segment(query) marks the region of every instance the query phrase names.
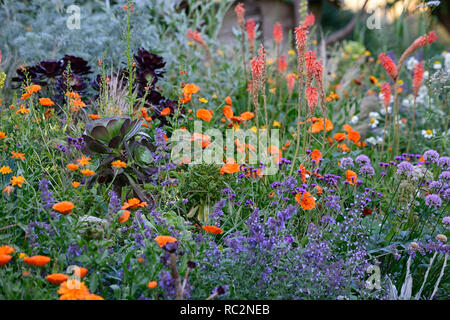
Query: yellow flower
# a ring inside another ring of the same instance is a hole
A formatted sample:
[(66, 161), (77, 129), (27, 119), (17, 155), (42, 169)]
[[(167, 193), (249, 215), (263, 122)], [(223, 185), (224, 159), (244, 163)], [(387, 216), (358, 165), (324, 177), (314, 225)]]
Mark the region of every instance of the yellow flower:
[(288, 54), (291, 55), (295, 55), (295, 51), (292, 49), (288, 51)]
[(276, 87), (269, 89), (270, 93), (275, 94), (276, 90)]
[(22, 104), (19, 109), (15, 112), (18, 114), (19, 113), (24, 114), (28, 114), (30, 111), (30, 109), (25, 108)]
[(276, 127), (281, 127), (281, 124), (277, 121), (274, 120), (273, 122), (273, 126)]
[(217, 52), (219, 55), (223, 55), (223, 51), (219, 49)]
[(217, 99), (217, 94), (214, 92), (212, 96), (212, 98)]
[(399, 84), (397, 85), (403, 85), (404, 81), (403, 83), (403, 80), (399, 80), (397, 83)]
[(22, 184), (26, 184), (25, 179), (23, 176), (13, 176), (10, 182), (12, 186), (15, 186), (22, 187)]
[(256, 126), (252, 126), (254, 127), (249, 128), (256, 133), (257, 133), (257, 129)]
[(25, 253), (20, 253), (19, 255), (19, 259), (24, 259), (22, 258), (28, 257)]
[(272, 65), (273, 63), (273, 59), (268, 59), (267, 61), (267, 65)]
[(206, 98), (202, 97), (200, 97), (199, 100), (201, 103), (207, 103), (208, 101)]
[(312, 44), (313, 42), (313, 45), (317, 45), (317, 40), (313, 40)]
[(370, 56), (371, 54), (371, 52), (367, 50), (366, 49), (365, 54), (366, 56)]
[(187, 42), (188, 46), (193, 46), (194, 44), (194, 42), (190, 41)]
[(11, 168), (8, 166), (2, 166), (0, 169), (0, 173), (3, 175), (5, 175), (12, 172)]

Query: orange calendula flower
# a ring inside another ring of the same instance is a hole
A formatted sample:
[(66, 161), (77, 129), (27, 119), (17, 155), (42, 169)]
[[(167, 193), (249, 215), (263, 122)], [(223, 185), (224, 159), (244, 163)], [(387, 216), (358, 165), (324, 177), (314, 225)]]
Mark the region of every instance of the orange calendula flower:
[(67, 280), (69, 277), (68, 275), (60, 273), (54, 273), (56, 274), (51, 274), (46, 277), (47, 281), (53, 284), (57, 284), (58, 285)]
[(81, 278), (85, 277), (88, 271), (88, 269), (87, 268), (76, 266), (73, 270), (73, 274), (78, 277)]
[[(322, 131), (322, 130), (331, 131), (334, 127), (331, 121), (328, 119), (323, 120), (323, 118), (316, 118), (316, 120), (313, 119), (313, 124), (310, 130), (311, 130), (312, 133), (318, 133)], [(325, 121), (325, 126), (324, 124)]]
[(30, 109), (25, 108), (22, 104), (19, 109), (16, 112), (16, 114), (28, 114), (30, 111)]
[(119, 168), (126, 168), (127, 164), (124, 162), (120, 160), (116, 160), (111, 163), (112, 167)]
[(78, 188), (80, 186), (80, 182), (76, 181), (74, 181), (71, 183), (74, 188)]
[(89, 117), (93, 120), (101, 119), (100, 118), (100, 116), (96, 114), (89, 114)]
[(42, 267), (46, 265), (50, 262), (51, 258), (46, 256), (38, 255), (30, 257), (26, 257), (23, 259), (26, 264), (29, 265), (40, 267)]
[(315, 149), (315, 150), (311, 152), (310, 157), (311, 155), (311, 159), (316, 160), (314, 161), (319, 162), (322, 155), (320, 151), (317, 149)]
[(360, 140), (360, 136), (359, 132), (358, 132), (354, 130), (350, 130), (352, 131), (348, 131), (348, 139), (354, 142), (355, 143), (356, 143)]
[(71, 210), (75, 208), (74, 204), (70, 201), (63, 201), (57, 203), (52, 206), (52, 209), (62, 214), (72, 214)]
[(130, 199), (126, 202), (124, 204), (121, 209), (123, 210), (130, 209), (137, 209), (141, 207), (146, 207), (147, 205), (147, 203), (145, 202), (141, 202), (141, 200), (137, 198), (134, 198)]
[(166, 116), (170, 114), (171, 110), (171, 109), (167, 107), (165, 108), (161, 111), (161, 116)]
[(83, 155), (78, 159), (75, 161), (77, 161), (79, 166), (83, 167), (83, 166), (91, 164), (90, 160), (92, 159), (89, 157), (87, 157)]
[(347, 170), (346, 173), (346, 178), (348, 182), (350, 185), (354, 185), (357, 181), (357, 176), (355, 172), (351, 170)]
[(91, 176), (95, 174), (95, 171), (88, 169), (85, 169), (81, 170), (81, 173), (85, 176)]
[(230, 96), (227, 96), (225, 99), (225, 101), (226, 105), (231, 106), (232, 106), (232, 101)]
[(35, 93), (41, 90), (41, 86), (39, 85), (32, 85), (25, 87), (25, 92), (28, 93)]
[(306, 170), (306, 168), (302, 165), (304, 164), (300, 164), (298, 171), (300, 173), (301, 177), (303, 183), (306, 183), (306, 179), (307, 177), (306, 178), (307, 174), (309, 178), (310, 173), (311, 175), (310, 171)]
[(317, 195), (321, 195), (323, 192), (322, 186), (321, 188), (319, 185), (316, 185), (315, 188), (317, 192)]
[(41, 98), (40, 97), (39, 102), (42, 106), (53, 106), (55, 104), (51, 99), (47, 98)]
[(14, 186), (22, 187), (22, 184), (26, 184), (25, 178), (22, 176), (13, 176), (11, 180), (10, 181), (11, 185)]
[(295, 200), (299, 203), (303, 210), (311, 210), (315, 208), (315, 201), (314, 197), (308, 192), (302, 193), (304, 194), (299, 193), (295, 196)]
[(7, 137), (5, 133), (1, 131), (0, 132), (0, 140), (5, 139)]
[(12, 173), (12, 171), (10, 167), (8, 166), (3, 166), (0, 168), (0, 172), (3, 176), (4, 175), (11, 173)]
[(9, 255), (13, 253), (15, 253), (15, 249), (7, 245), (3, 245), (5, 246), (0, 246), (0, 255), (4, 254), (5, 255)]
[(85, 300), (104, 300), (104, 298), (98, 295), (91, 293), (87, 295), (86, 295), (84, 299)]
[(84, 300), (90, 293), (88, 288), (86, 287), (84, 282), (80, 282), (79, 280), (75, 279), (67, 279), (69, 280), (62, 282), (58, 290), (58, 294), (60, 294), (60, 300)]
[(153, 289), (157, 287), (158, 284), (157, 281), (152, 281), (148, 282), (147, 286), (149, 289)]
[(255, 114), (251, 112), (246, 111), (248, 112), (243, 112), (240, 117), (245, 121), (247, 121), (255, 117)]
[(345, 152), (349, 152), (350, 150), (350, 148), (345, 144), (338, 144), (337, 147), (340, 151)]
[(69, 163), (66, 167), (71, 171), (75, 171), (79, 169), (79, 166), (78, 165), (73, 163)]
[(224, 116), (229, 120), (231, 120), (234, 115), (233, 111), (230, 105), (226, 105), (225, 107), (224, 105), (223, 112)]
[(3, 266), (7, 264), (12, 258), (10, 255), (2, 254), (0, 254), (0, 266)]
[(16, 152), (12, 151), (12, 155), (11, 158), (14, 159), (24, 160), (25, 158), (25, 153)]
[(131, 212), (128, 210), (123, 210), (123, 214), (119, 217), (118, 221), (121, 223), (125, 223), (129, 219)]
[(226, 163), (228, 164), (224, 164), (220, 170), (220, 174), (222, 175), (226, 173), (229, 174), (235, 173), (240, 171), (240, 165), (235, 163)]
[(206, 232), (214, 234), (222, 234), (223, 232), (224, 231), (220, 228), (216, 226), (212, 225), (206, 225), (202, 227)]
[(22, 93), (21, 99), (24, 100), (25, 100), (31, 97), (32, 95), (32, 93), (24, 93), (23, 95)]
[(198, 118), (205, 121), (209, 122), (212, 118), (212, 110), (203, 109), (199, 109), (196, 114), (197, 118)]
[(346, 137), (345, 133), (337, 133), (334, 135), (334, 139), (339, 142), (341, 142), (346, 139)]
[(161, 235), (154, 238), (154, 240), (158, 243), (160, 247), (162, 247), (168, 243), (177, 242), (177, 239), (171, 236)]

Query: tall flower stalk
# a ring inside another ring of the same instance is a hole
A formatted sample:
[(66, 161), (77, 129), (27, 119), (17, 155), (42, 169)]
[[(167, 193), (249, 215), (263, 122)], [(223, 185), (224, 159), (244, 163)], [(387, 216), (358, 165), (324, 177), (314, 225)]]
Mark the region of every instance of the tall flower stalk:
[(413, 134), (414, 134), (415, 122), (416, 112), (417, 98), (418, 92), (423, 80), (424, 68), (424, 62), (422, 61), (416, 65), (414, 69), (413, 82), (414, 99), (413, 102), (412, 119), (411, 128), (408, 141), (407, 150), (406, 152), (409, 153), (411, 143)]

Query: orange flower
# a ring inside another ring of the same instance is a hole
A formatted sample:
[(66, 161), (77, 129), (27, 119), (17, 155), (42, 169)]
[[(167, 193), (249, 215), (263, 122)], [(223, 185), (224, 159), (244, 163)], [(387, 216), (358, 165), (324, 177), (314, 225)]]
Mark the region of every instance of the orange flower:
[(127, 164), (124, 162), (120, 160), (116, 160), (111, 163), (112, 167), (121, 168), (126, 168)]
[(350, 150), (346, 144), (339, 144), (338, 143), (337, 148), (343, 152), (349, 152)]
[(177, 241), (177, 239), (173, 237), (164, 235), (161, 235), (154, 238), (154, 240), (158, 243), (160, 247), (163, 247), (165, 244), (175, 242)]
[(334, 139), (339, 142), (341, 142), (346, 139), (346, 137), (345, 133), (337, 133), (334, 135)]
[(197, 118), (198, 118), (205, 121), (209, 122), (212, 118), (212, 110), (203, 109), (199, 109), (196, 114)]
[(131, 213), (129, 210), (123, 210), (123, 214), (119, 217), (118, 221), (121, 223), (125, 223), (129, 218)]
[(32, 93), (24, 93), (23, 95), (22, 93), (21, 99), (24, 100), (25, 100), (31, 97), (32, 95)]
[(321, 195), (323, 192), (322, 186), (321, 188), (319, 185), (316, 185), (315, 188), (317, 191), (317, 195)]
[(89, 270), (83, 267), (78, 267), (78, 266), (73, 269), (73, 274), (78, 277), (81, 278), (85, 277), (88, 271)]
[(85, 300), (104, 300), (104, 298), (98, 295), (91, 293), (87, 295), (86, 295), (84, 299)]
[(57, 274), (51, 274), (46, 277), (47, 281), (48, 281), (53, 284), (57, 284), (58, 285), (67, 280), (69, 277), (68, 275), (60, 273), (55, 273)]
[(224, 231), (220, 228), (216, 226), (212, 225), (206, 225), (204, 226), (203, 227), (203, 228), (206, 232), (214, 234), (222, 234), (223, 232)]
[(151, 281), (149, 282), (148, 282), (147, 286), (149, 289), (153, 289), (157, 287), (157, 281)]
[(83, 167), (83, 166), (91, 164), (90, 162), (91, 158), (89, 157), (87, 157), (83, 155), (78, 159), (75, 161), (77, 161), (79, 166)]
[(248, 112), (243, 112), (240, 117), (245, 121), (247, 121), (255, 117), (255, 114), (251, 112), (246, 111)]
[(69, 280), (62, 282), (58, 290), (58, 294), (60, 294), (60, 300), (83, 300), (90, 294), (89, 289), (85, 286), (84, 282), (80, 282), (79, 280), (73, 279), (67, 279)]
[(7, 245), (3, 245), (5, 246), (0, 246), (0, 255), (9, 255), (15, 252), (15, 249)]
[(72, 181), (72, 185), (74, 188), (78, 188), (80, 186), (80, 182), (74, 181), (73, 183)]
[(73, 163), (69, 163), (66, 167), (71, 171), (75, 171), (78, 170), (79, 166)]
[(121, 209), (123, 210), (128, 209), (137, 209), (141, 207), (146, 207), (147, 205), (147, 203), (145, 202), (141, 202), (140, 199), (136, 198), (131, 198), (133, 199), (130, 199), (126, 202), (124, 204)]
[(232, 106), (232, 101), (230, 96), (227, 96), (225, 99), (225, 101), (226, 105), (231, 106)]
[[(325, 129), (327, 131), (331, 131), (334, 127), (331, 121), (328, 119), (323, 120), (323, 118), (313, 118), (313, 124), (311, 128), (311, 132), (314, 133), (318, 133)], [(325, 121), (325, 126), (324, 124)]]
[(166, 116), (170, 114), (171, 110), (169, 107), (164, 108), (161, 112), (161, 116)]
[(10, 181), (11, 185), (14, 186), (22, 187), (22, 184), (26, 184), (25, 179), (23, 176), (13, 176), (11, 180)]
[(49, 257), (40, 255), (36, 255), (36, 256), (29, 257), (25, 257), (24, 260), (24, 262), (28, 265), (36, 266), (38, 267), (42, 267), (49, 263), (51, 259)]
[(10, 193), (15, 189), (11, 186), (6, 186), (2, 191), (2, 193), (7, 193), (9, 197)]
[(96, 114), (89, 114), (89, 117), (93, 120), (101, 119), (100, 118), (100, 116)]
[(360, 139), (360, 135), (357, 131), (353, 130), (349, 131), (348, 132), (348, 139), (354, 142), (355, 143), (357, 143)]
[(222, 175), (225, 173), (226, 173), (230, 174), (235, 173), (240, 171), (240, 165), (235, 163), (225, 163), (220, 170), (220, 174)]
[(4, 254), (0, 254), (0, 266), (3, 266), (7, 264), (12, 258), (11, 256)]
[(1, 131), (0, 132), (0, 140), (5, 139), (7, 137), (5, 133)]
[(315, 149), (315, 150), (311, 152), (310, 157), (311, 155), (311, 159), (316, 160), (314, 161), (319, 162), (322, 155), (320, 151), (317, 149)]
[(234, 115), (233, 111), (231, 107), (232, 106), (227, 105), (225, 107), (224, 105), (223, 112), (224, 116), (229, 120), (231, 120)]
[(95, 174), (95, 171), (88, 169), (83, 169), (85, 170), (81, 170), (81, 173), (85, 176), (91, 176)]
[(28, 93), (35, 93), (41, 90), (41, 86), (39, 85), (32, 85), (25, 87), (25, 92)]
[(63, 201), (57, 203), (52, 206), (52, 209), (62, 214), (72, 214), (71, 210), (75, 208), (74, 204), (70, 201)]
[(306, 174), (310, 175), (310, 171), (306, 170), (306, 168), (302, 165), (304, 164), (300, 164), (299, 168), (298, 170), (301, 176), (302, 182), (305, 183), (306, 183)]
[(302, 209), (307, 210), (311, 210), (315, 208), (315, 200), (313, 196), (308, 192), (302, 193), (304, 194), (298, 193), (295, 197), (296, 201), (301, 204)]
[(346, 178), (348, 182), (350, 185), (354, 185), (357, 181), (357, 176), (355, 172), (351, 170), (347, 170), (346, 173)]
[(25, 158), (25, 153), (16, 152), (12, 151), (12, 155), (11, 158), (13, 159), (17, 159), (24, 160)]
[(54, 103), (51, 99), (47, 98), (41, 98), (40, 97), (39, 102), (42, 106), (53, 106), (54, 104)]

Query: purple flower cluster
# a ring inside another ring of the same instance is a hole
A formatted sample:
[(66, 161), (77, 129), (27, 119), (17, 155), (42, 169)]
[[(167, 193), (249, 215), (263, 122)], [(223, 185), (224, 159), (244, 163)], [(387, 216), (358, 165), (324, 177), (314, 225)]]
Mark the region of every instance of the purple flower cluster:
[(340, 166), (344, 169), (350, 168), (354, 166), (354, 163), (352, 158), (350, 157), (345, 157), (340, 160)]
[(403, 161), (397, 165), (397, 174), (403, 175), (407, 175), (411, 174), (414, 169), (414, 166), (410, 163), (406, 161)]
[(423, 155), (423, 156), (426, 161), (430, 161), (432, 163), (437, 163), (439, 159), (439, 153), (437, 151), (433, 150), (427, 150)]
[(431, 194), (425, 197), (425, 204), (430, 208), (437, 208), (441, 207), (442, 203), (442, 201), (438, 194)]
[(53, 194), (49, 189), (50, 182), (46, 179), (42, 179), (39, 183), (39, 188), (41, 192), (40, 196), (41, 198), (41, 202), (43, 206), (43, 208), (47, 210), (48, 209), (52, 208), (53, 204), (55, 204), (55, 200), (52, 196)]

